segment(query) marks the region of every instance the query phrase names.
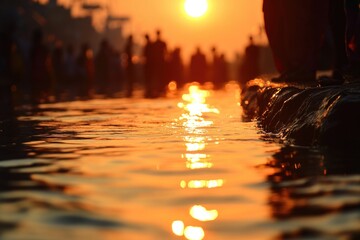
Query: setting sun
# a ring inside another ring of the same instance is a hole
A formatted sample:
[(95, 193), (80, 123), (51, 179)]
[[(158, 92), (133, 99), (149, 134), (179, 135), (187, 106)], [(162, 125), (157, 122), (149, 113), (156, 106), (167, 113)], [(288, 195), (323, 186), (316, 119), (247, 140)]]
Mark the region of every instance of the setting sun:
[(208, 5), (207, 0), (186, 0), (184, 5), (186, 13), (190, 16), (193, 17), (199, 17), (203, 16), (206, 12), (208, 8)]

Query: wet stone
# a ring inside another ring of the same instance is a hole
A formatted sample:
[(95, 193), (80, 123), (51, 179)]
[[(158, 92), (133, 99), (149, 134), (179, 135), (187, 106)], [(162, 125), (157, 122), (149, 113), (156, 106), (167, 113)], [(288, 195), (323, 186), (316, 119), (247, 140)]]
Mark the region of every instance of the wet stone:
[(302, 88), (284, 85), (277, 85), (263, 81), (250, 82), (243, 90), (242, 93), (241, 102), (247, 119), (256, 119), (263, 130), (268, 133), (274, 134), (281, 139), (292, 144), (306, 146), (318, 146), (354, 150), (360, 147), (360, 83), (352, 83), (335, 86)]

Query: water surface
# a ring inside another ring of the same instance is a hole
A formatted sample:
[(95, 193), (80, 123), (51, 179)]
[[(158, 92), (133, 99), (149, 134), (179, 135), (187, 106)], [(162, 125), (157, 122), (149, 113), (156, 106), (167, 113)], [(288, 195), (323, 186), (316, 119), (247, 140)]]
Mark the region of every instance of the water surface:
[(103, 99), (45, 104), (36, 109), (20, 110), (18, 118), (1, 124), (0, 169), (0, 239), (152, 239), (309, 239), (360, 239), (360, 178), (359, 157), (315, 149), (285, 146), (264, 135), (256, 126), (256, 122), (244, 122), (241, 117), (242, 111), (239, 105), (239, 89), (233, 83), (224, 90), (208, 91), (193, 87), (181, 94), (162, 99)]

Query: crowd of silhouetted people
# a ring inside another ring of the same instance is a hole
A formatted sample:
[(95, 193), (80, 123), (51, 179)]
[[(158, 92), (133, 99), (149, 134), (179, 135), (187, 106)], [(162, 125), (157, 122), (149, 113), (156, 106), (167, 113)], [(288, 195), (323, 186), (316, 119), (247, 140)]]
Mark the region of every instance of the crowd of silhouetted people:
[[(55, 97), (55, 100), (64, 100), (85, 99), (91, 97), (95, 94), (103, 94), (109, 96), (113, 96), (116, 92), (121, 91), (124, 86), (130, 88), (129, 77), (124, 74), (121, 53), (113, 48), (107, 40), (103, 40), (100, 44), (98, 52), (94, 56), (93, 51), (87, 43), (82, 44), (78, 52), (73, 45), (64, 46), (62, 43), (57, 43), (52, 52), (48, 48), (43, 41), (43, 34), (40, 30), (36, 30), (33, 34), (30, 51), (30, 75), (29, 79), (30, 83), (30, 94), (32, 103), (36, 103), (49, 101), (50, 97)], [(131, 54), (126, 50), (126, 54)], [(130, 44), (129, 39), (127, 44)]]
[(170, 51), (167, 47), (166, 42), (162, 39), (160, 31), (156, 31), (156, 39), (152, 40), (148, 34), (145, 35), (146, 44), (143, 49), (144, 69), (145, 97), (151, 98), (160, 96), (164, 94), (169, 83), (175, 81), (178, 88), (182, 88), (186, 83), (193, 82), (197, 82), (201, 84), (208, 82), (212, 82), (215, 88), (221, 88), (229, 80), (228, 73), (229, 72), (228, 63), (225, 58), (224, 54), (218, 55), (215, 48), (212, 49), (213, 59), (209, 61), (206, 56), (202, 51), (200, 47), (197, 47), (195, 51), (191, 56), (189, 64), (188, 71), (185, 71), (184, 63), (181, 54), (181, 48), (177, 47)]
[(153, 40), (149, 34), (145, 35), (145, 45), (136, 47), (142, 49), (135, 54), (135, 44), (132, 34), (126, 38), (123, 49), (117, 51), (106, 39), (102, 40), (96, 52), (86, 43), (82, 44), (78, 49), (71, 44), (65, 45), (60, 42), (55, 42), (51, 48), (45, 43), (44, 34), (41, 29), (35, 29), (32, 34), (27, 52), (25, 54), (14, 40), (5, 36), (1, 36), (2, 92), (2, 97), (10, 102), (14, 94), (24, 103), (36, 104), (53, 101), (60, 101), (88, 99), (97, 96), (113, 97), (117, 96), (132, 97), (136, 87), (142, 87), (145, 98), (157, 98), (165, 95), (170, 82), (176, 82), (177, 88), (182, 88), (186, 83), (195, 82), (202, 84), (211, 81), (216, 89), (222, 88), (229, 79), (228, 63), (224, 54), (219, 54), (214, 46), (210, 51), (212, 57), (209, 61), (201, 48), (197, 47), (190, 59), (188, 68), (186, 67), (182, 58), (181, 48), (177, 47), (171, 50), (167, 47), (167, 43), (163, 40), (160, 31), (156, 31), (156, 36)]

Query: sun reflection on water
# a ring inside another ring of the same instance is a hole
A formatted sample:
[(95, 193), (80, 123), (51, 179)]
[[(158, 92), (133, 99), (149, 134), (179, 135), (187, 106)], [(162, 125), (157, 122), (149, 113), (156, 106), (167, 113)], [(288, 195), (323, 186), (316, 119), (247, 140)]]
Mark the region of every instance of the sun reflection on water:
[[(186, 168), (190, 170), (203, 169), (209, 169), (215, 167), (210, 154), (205, 153), (206, 146), (217, 137), (209, 136), (208, 128), (215, 124), (210, 118), (212, 114), (221, 114), (218, 109), (207, 104), (206, 100), (212, 92), (200, 89), (198, 85), (190, 85), (188, 93), (182, 95), (183, 102), (178, 103), (178, 107), (184, 110), (184, 113), (175, 121), (179, 123), (180, 122), (183, 127), (185, 133), (183, 139), (186, 151), (181, 157), (186, 160)], [(181, 220), (177, 220), (172, 223), (172, 230), (175, 235), (184, 237), (189, 240), (202, 240), (205, 236), (205, 232), (203, 228), (199, 226), (188, 226)], [(202, 179), (193, 179), (191, 180), (181, 180), (180, 185), (181, 189), (209, 189), (222, 187), (224, 183), (224, 179), (212, 179), (208, 180)], [(208, 210), (197, 202), (189, 209), (189, 215), (195, 220), (201, 222), (217, 220), (218, 215), (218, 209)], [(218, 142), (212, 142), (215, 144)]]
[(186, 158), (186, 167), (189, 169), (194, 169), (209, 168), (213, 167), (213, 163), (211, 162), (209, 162), (209, 155), (201, 153), (187, 153), (182, 155), (182, 158)]
[(190, 210), (189, 212), (190, 214), (193, 218), (203, 222), (207, 221), (211, 221), (215, 220), (218, 216), (218, 211), (216, 210), (208, 210), (204, 207), (200, 205), (194, 205)]
[(224, 183), (224, 180), (222, 179), (219, 179), (215, 180), (191, 180), (188, 182), (187, 183), (184, 179), (180, 182), (180, 186), (183, 188), (189, 188), (193, 189), (206, 188), (210, 189), (211, 188), (215, 188), (222, 187)]

